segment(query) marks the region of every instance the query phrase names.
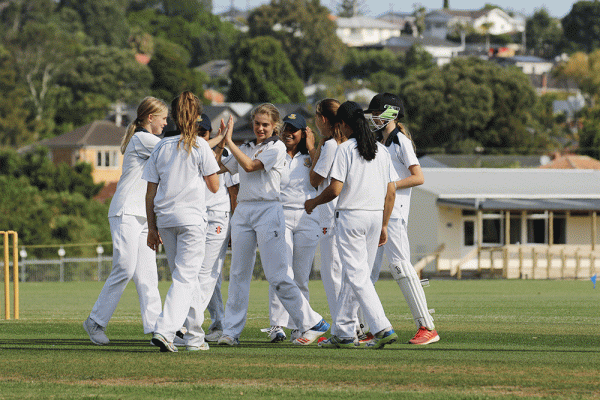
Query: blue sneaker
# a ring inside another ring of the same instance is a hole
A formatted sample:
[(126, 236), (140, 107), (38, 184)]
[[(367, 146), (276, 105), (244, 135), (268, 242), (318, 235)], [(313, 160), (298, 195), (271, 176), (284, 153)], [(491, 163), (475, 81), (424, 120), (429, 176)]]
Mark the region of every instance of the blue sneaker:
[(330, 324), (323, 319), (319, 323), (314, 326), (292, 342), (293, 344), (300, 345), (308, 345), (314, 342), (319, 337), (326, 333), (330, 329)]
[(379, 349), (383, 348), (386, 344), (391, 344), (397, 341), (398, 336), (393, 329), (376, 334), (371, 341), (366, 343), (366, 347), (374, 349)]

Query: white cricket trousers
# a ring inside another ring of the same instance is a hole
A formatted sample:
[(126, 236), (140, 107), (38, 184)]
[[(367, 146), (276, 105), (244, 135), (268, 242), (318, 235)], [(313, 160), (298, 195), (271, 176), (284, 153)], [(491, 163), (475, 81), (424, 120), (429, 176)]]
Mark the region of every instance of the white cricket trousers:
[[(319, 237), (319, 228), (318, 221), (313, 215), (308, 215), (304, 209), (296, 209), (283, 207), (283, 212), (285, 220), (285, 237), (287, 254), (288, 274), (293, 277), (294, 281), (308, 302), (309, 300), (309, 291), (308, 286), (309, 278)], [(271, 326), (282, 326), (291, 329), (296, 329), (295, 325), (276, 294), (274, 289), (271, 285), (269, 288), (270, 314), (270, 320)]]
[(158, 228), (163, 242), (172, 278), (172, 283), (166, 296), (162, 313), (159, 315), (156, 326), (156, 331), (165, 337), (169, 342), (173, 341), (176, 331), (183, 326), (188, 329), (184, 337), (187, 346), (200, 346), (204, 341), (204, 332), (201, 327), (204, 319), (204, 308), (200, 309), (201, 305), (201, 298), (199, 276), (204, 256), (206, 231), (206, 222), (200, 226), (196, 225)]
[[(330, 227), (322, 227), (319, 240), (321, 261), (320, 272), (321, 278), (325, 291), (332, 320), (335, 321), (337, 314), (337, 306), (342, 280), (342, 268), (337, 245), (337, 240), (335, 230), (335, 226)], [(332, 325), (332, 334), (335, 334), (335, 327)]]
[(230, 271), (228, 297), (225, 309), (224, 329), (222, 334), (235, 338), (239, 338), (246, 322), (249, 299), (250, 284), (254, 267), (254, 260), (257, 244), (260, 253), (263, 270), (267, 280), (273, 288), (296, 326), (303, 332), (308, 330), (319, 322), (322, 318), (318, 313), (314, 312), (296, 284), (288, 273), (287, 253), (285, 239), (285, 228), (282, 204), (276, 201), (239, 202), (231, 221), (232, 257)]
[(113, 266), (110, 274), (106, 281), (90, 314), (91, 319), (100, 325), (106, 327), (116, 309), (122, 295), (129, 281), (133, 279), (138, 293), (144, 333), (153, 333), (157, 318), (161, 311), (162, 304), (158, 287), (158, 278), (156, 262), (156, 253), (147, 246), (147, 237), (148, 231), (146, 218), (132, 215), (122, 215), (109, 218), (113, 247)]
[(208, 227), (207, 228), (204, 259), (199, 277), (201, 288), (202, 299), (201, 310), (208, 309), (212, 322), (208, 330), (218, 329), (222, 331), (222, 325), (224, 310), (220, 289), (222, 280), (222, 270), (227, 250), (229, 235), (229, 212), (207, 210)]
[(372, 332), (376, 333), (391, 326), (370, 277), (377, 250), (382, 224), (382, 211), (348, 210), (336, 210), (336, 231), (338, 243), (338, 249), (342, 265), (342, 284), (338, 304), (339, 308), (335, 325), (335, 335), (341, 338), (356, 338), (356, 321), (357, 309), (359, 304)]
[(378, 248), (377, 254), (375, 259), (371, 276), (372, 283), (376, 283), (378, 281), (383, 261), (383, 255), (385, 254), (390, 263), (410, 262), (410, 247), (407, 232), (406, 222), (400, 218), (392, 218), (388, 224), (388, 240), (386, 244)]

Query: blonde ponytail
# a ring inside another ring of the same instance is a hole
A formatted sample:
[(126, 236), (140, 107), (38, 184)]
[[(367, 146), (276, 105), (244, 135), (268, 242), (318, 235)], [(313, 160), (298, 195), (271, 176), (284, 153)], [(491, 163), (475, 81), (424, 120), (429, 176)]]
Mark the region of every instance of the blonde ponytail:
[(136, 119), (128, 125), (126, 132), (121, 141), (121, 152), (123, 155), (131, 139), (135, 132), (147, 124), (149, 116), (168, 112), (168, 106), (163, 101), (153, 97), (149, 96), (144, 98), (138, 107)]
[(183, 147), (189, 154), (193, 148), (199, 147), (196, 142), (198, 132), (195, 124), (197, 119), (202, 113), (202, 105), (198, 97), (188, 90), (180, 94), (172, 103), (172, 116), (181, 135), (179, 140), (178, 147), (183, 143)]

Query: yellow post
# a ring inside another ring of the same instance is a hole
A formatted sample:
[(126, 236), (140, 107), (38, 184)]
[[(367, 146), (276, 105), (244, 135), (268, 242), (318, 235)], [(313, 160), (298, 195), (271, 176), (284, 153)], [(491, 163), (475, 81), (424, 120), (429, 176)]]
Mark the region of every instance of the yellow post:
[(14, 318), (18, 320), (19, 318), (19, 282), (18, 247), (18, 234), (15, 230), (13, 233), (13, 284), (13, 310)]
[(509, 258), (509, 254), (508, 247), (510, 244), (510, 211), (505, 211), (505, 237), (504, 246), (505, 244), (503, 255), (504, 259), (503, 274), (503, 278), (507, 278), (508, 276)]
[(592, 215), (592, 225), (591, 236), (592, 234), (591, 241), (591, 246), (593, 252), (595, 249), (596, 240), (597, 232), (597, 212), (593, 210)]
[(10, 320), (10, 307), (9, 284), (9, 273), (10, 269), (9, 264), (9, 241), (8, 232), (2, 232), (3, 236), (4, 256), (4, 278), (5, 300), (5, 319)]
[(10, 260), (9, 237), (12, 233), (13, 237), (13, 282), (14, 288), (13, 292), (14, 302), (13, 307), (14, 319), (19, 319), (19, 298), (18, 265), (18, 234), (14, 231), (0, 231), (3, 236), (4, 256), (4, 272), (5, 304), (5, 319), (11, 319), (10, 308)]
[(564, 276), (566, 268), (566, 256), (564, 246), (561, 250), (561, 259), (562, 263), (561, 272), (561, 278), (564, 278)]

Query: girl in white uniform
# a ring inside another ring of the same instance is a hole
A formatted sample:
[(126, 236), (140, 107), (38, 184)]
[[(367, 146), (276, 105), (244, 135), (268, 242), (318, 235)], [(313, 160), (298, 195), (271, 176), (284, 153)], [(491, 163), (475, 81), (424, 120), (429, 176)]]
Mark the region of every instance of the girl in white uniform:
[[(281, 136), (286, 148), (286, 172), (282, 174), (281, 183), (281, 200), (285, 222), (285, 238), (287, 250), (288, 264), (295, 282), (306, 299), (309, 300), (308, 283), (319, 235), (319, 222), (317, 218), (317, 213), (308, 216), (304, 209), (305, 200), (315, 197), (317, 193), (316, 189), (311, 185), (309, 175), (312, 165), (310, 151), (315, 157), (314, 136), (303, 117), (297, 114), (290, 114), (283, 119), (283, 130)], [(294, 323), (276, 295), (271, 285), (269, 289), (271, 327), (268, 331), (271, 342), (278, 342), (283, 340), (287, 337), (281, 327), (292, 329), (291, 339), (295, 340), (299, 332)]]
[(144, 170), (143, 179), (147, 180), (146, 208), (148, 217), (148, 244), (154, 251), (163, 242), (172, 276), (172, 284), (166, 296), (163, 310), (158, 318), (152, 341), (163, 352), (174, 352), (178, 349), (172, 344), (176, 332), (183, 326), (187, 329), (184, 338), (188, 350), (204, 350), (208, 349), (201, 326), (204, 318), (204, 309), (199, 309), (201, 297), (199, 275), (204, 256), (207, 221), (205, 199), (205, 186), (214, 194), (219, 189), (218, 173), (219, 169), (214, 154), (206, 141), (197, 137), (196, 120), (200, 116), (201, 104), (199, 99), (190, 92), (182, 92), (172, 112), (180, 135), (163, 139), (155, 148)]
[(388, 227), (388, 242), (378, 250), (371, 278), (374, 283), (378, 280), (384, 252), (387, 256), (392, 274), (397, 281), (409, 306), (418, 330), (416, 334), (408, 343), (412, 344), (423, 345), (439, 341), (439, 337), (428, 308), (424, 291), (419, 278), (410, 260), (410, 249), (407, 232), (407, 225), (412, 187), (424, 184), (424, 176), (415, 153), (412, 140), (408, 137), (404, 127), (398, 120), (404, 116), (404, 109), (401, 99), (391, 93), (383, 93), (375, 96), (372, 100), (366, 113), (371, 115), (372, 129), (376, 131), (378, 135), (377, 139), (387, 147), (395, 170), (399, 176), (399, 180), (395, 182), (396, 192), (396, 199)]
[(152, 333), (161, 308), (155, 253), (146, 246), (148, 231), (144, 198), (146, 182), (141, 179), (143, 169), (153, 149), (160, 139), (158, 138), (167, 122), (168, 109), (165, 103), (153, 97), (146, 97), (138, 107), (136, 120), (130, 124), (122, 141), (121, 150), (123, 157), (122, 174), (117, 185), (116, 191), (111, 202), (108, 214), (113, 244), (113, 267), (89, 316), (83, 325), (92, 342), (99, 345), (104, 345), (110, 343), (104, 332), (128, 283), (133, 278), (139, 297), (144, 333)]
[(224, 141), (234, 155), (223, 162), (224, 167), (233, 174), (238, 173), (240, 182), (237, 207), (231, 221), (232, 256), (229, 282), (228, 299), (226, 303), (223, 335), (217, 343), (225, 345), (237, 345), (246, 321), (249, 298), (249, 292), (257, 244), (260, 251), (262, 265), (266, 278), (275, 291), (296, 326), (303, 334), (292, 343), (305, 345), (310, 344), (329, 329), (329, 324), (317, 313), (312, 310), (307, 300), (289, 274), (285, 238), (285, 226), (280, 196), (281, 175), (284, 170), (286, 149), (284, 143), (274, 134), (279, 122), (279, 111), (271, 104), (262, 104), (252, 111), (252, 123), (257, 140), (238, 147), (232, 140), (232, 130), (228, 130)]
[(337, 118), (340, 122), (340, 130), (349, 139), (338, 147), (331, 172), (331, 184), (315, 199), (305, 201), (306, 212), (311, 213), (317, 205), (325, 203), (339, 196), (335, 214), (338, 249), (342, 265), (342, 281), (335, 324), (335, 334), (318, 344), (323, 347), (356, 347), (359, 343), (356, 336), (356, 311), (359, 303), (371, 328), (375, 334), (373, 340), (366, 344), (374, 348), (379, 348), (396, 341), (397, 336), (386, 316), (370, 276), (378, 245), (384, 244), (387, 239), (387, 226), (395, 198), (394, 182), (397, 178), (392, 167), (389, 155), (385, 147), (377, 142), (370, 131), (363, 112), (357, 103), (347, 101), (340, 106), (337, 112)]
[[(337, 198), (318, 207), (318, 212), (320, 224), (320, 237), (319, 241), (321, 262), (320, 274), (325, 290), (330, 312), (333, 322), (336, 318), (337, 300), (340, 292), (342, 277), (342, 269), (335, 234), (334, 213), (337, 202)], [(336, 116), (340, 103), (334, 99), (324, 99), (317, 104), (315, 122), (323, 138), (310, 172), (310, 181), (312, 186), (317, 187), (320, 194), (331, 182), (330, 173), (338, 145), (346, 140), (337, 127)], [(335, 325), (331, 330), (334, 335)]]

